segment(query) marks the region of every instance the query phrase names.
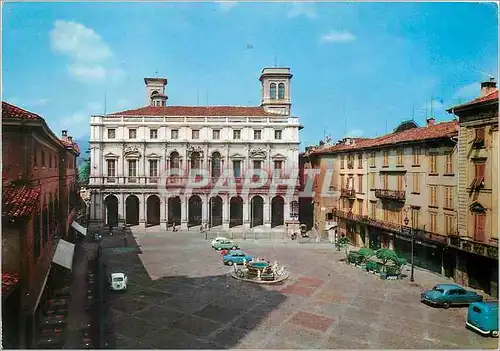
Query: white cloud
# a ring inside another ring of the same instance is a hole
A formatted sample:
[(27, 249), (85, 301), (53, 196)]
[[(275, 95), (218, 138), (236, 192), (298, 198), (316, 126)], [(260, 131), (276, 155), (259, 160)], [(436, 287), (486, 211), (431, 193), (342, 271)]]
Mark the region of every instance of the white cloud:
[(459, 99), (464, 100), (469, 100), (478, 97), (480, 94), (480, 84), (475, 82), (461, 87), (453, 94), (453, 98), (459, 100)]
[(354, 130), (350, 130), (346, 135), (346, 137), (360, 137), (364, 134), (363, 130), (359, 129), (352, 129)]
[(97, 33), (92, 29), (86, 27), (82, 24), (70, 21), (57, 20), (49, 34), (52, 50), (56, 53), (64, 55), (69, 59), (68, 67), (68, 72), (71, 77), (83, 83), (87, 83), (91, 84), (103, 82), (107, 80), (114, 83), (118, 82), (125, 74), (123, 70), (110, 67), (110, 63), (106, 64), (107, 59), (113, 56), (113, 53), (109, 47)]
[(350, 32), (346, 32), (330, 31), (330, 32), (323, 34), (320, 39), (321, 42), (332, 43), (344, 43), (351, 42), (355, 40), (356, 40), (356, 36)]
[(234, 8), (237, 4), (238, 6), (238, 2), (234, 1), (227, 1), (225, 2), (218, 2), (219, 4), (219, 6), (222, 12), (227, 12)]
[(96, 102), (91, 102), (86, 105), (87, 109), (88, 110), (89, 110), (91, 114), (97, 114), (102, 113), (103, 109), (103, 104)]
[(91, 61), (99, 62), (113, 55), (109, 47), (95, 31), (79, 23), (70, 21), (56, 20), (53, 28), (50, 33), (50, 38), (52, 49), (56, 52), (68, 56), (76, 61), (82, 61), (86, 62)]
[(317, 17), (316, 10), (315, 12), (314, 4), (310, 3), (293, 2), (291, 5), (291, 8), (288, 13), (288, 17), (291, 18), (295, 18), (300, 16), (304, 16), (311, 19)]
[(72, 64), (68, 66), (69, 74), (76, 79), (84, 83), (90, 83), (98, 81), (103, 81), (106, 77), (107, 73), (104, 67), (100, 65), (90, 65), (76, 64)]
[(58, 122), (59, 126), (59, 130), (68, 130), (68, 134), (74, 138), (78, 138), (89, 134), (89, 130), (90, 114), (84, 111), (78, 111), (66, 117), (60, 118)]

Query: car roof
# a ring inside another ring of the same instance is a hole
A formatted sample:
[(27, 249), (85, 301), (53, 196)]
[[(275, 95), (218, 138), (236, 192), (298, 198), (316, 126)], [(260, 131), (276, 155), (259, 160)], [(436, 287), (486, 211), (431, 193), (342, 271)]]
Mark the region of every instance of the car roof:
[(435, 287), (446, 290), (453, 289), (464, 289), (464, 288), (458, 285), (454, 284), (436, 284)]
[(475, 306), (483, 308), (487, 310), (498, 310), (498, 301), (483, 301), (479, 302), (474, 302), (469, 306)]
[(112, 273), (111, 276), (112, 278), (123, 277), (126, 275), (123, 273)]
[(218, 237), (214, 238), (214, 240), (228, 240), (228, 238), (224, 237)]
[(233, 254), (239, 253), (237, 254), (241, 253), (245, 253), (241, 250), (230, 250), (231, 251), (228, 253)]

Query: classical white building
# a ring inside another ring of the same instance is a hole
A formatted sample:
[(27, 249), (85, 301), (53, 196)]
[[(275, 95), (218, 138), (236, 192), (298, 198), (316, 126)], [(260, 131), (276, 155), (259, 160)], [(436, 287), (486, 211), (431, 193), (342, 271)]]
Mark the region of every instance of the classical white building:
[[(138, 225), (146, 226), (159, 225), (166, 227), (174, 223), (184, 228), (207, 223), (214, 227), (264, 228), (281, 227), (284, 222), (297, 217), (299, 189), (276, 185), (296, 178), (299, 165), (299, 119), (291, 114), (290, 83), (292, 76), (289, 68), (264, 68), (261, 75), (261, 105), (250, 107), (226, 106), (168, 106), (166, 92), (167, 78), (145, 78), (148, 107), (91, 117), (91, 137), (90, 141), (91, 163), (90, 189), (91, 193), (91, 220), (95, 223)], [(261, 169), (273, 175), (273, 180), (262, 182), (260, 187), (245, 187), (248, 171)], [(201, 180), (194, 176), (196, 170), (207, 172), (201, 186), (189, 187), (186, 183)]]

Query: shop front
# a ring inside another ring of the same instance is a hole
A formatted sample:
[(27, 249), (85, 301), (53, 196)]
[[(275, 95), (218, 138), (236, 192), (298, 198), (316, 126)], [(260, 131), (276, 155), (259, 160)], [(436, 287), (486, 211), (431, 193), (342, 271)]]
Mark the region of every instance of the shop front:
[[(444, 246), (420, 240), (415, 240), (414, 244), (413, 261), (415, 266), (440, 274), (442, 273), (443, 253)], [(396, 235), (394, 246), (394, 249), (397, 255), (406, 259), (408, 263), (411, 263), (411, 239), (400, 235)]]

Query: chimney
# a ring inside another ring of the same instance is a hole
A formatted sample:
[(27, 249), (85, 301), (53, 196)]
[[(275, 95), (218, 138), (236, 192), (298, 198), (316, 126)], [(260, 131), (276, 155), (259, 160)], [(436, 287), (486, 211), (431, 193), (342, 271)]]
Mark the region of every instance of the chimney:
[(435, 118), (431, 117), (427, 119), (426, 118), (427, 126), (433, 126), (435, 123)]
[(67, 137), (67, 130), (62, 130), (62, 137), (65, 138)]
[(490, 93), (496, 89), (496, 83), (494, 77), (489, 77), (491, 78), (487, 81), (481, 83), (481, 97), (488, 95)]
[(67, 138), (69, 142), (72, 142), (72, 136), (68, 136)]

